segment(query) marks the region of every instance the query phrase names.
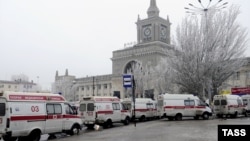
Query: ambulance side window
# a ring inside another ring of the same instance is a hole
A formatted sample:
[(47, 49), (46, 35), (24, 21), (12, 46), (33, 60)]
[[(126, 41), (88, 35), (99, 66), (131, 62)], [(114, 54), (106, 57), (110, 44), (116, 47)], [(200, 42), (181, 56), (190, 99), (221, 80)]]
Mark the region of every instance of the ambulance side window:
[(5, 116), (5, 111), (6, 107), (5, 109), (5, 103), (0, 103), (0, 116)]
[(62, 112), (62, 108), (60, 104), (54, 104), (55, 112), (55, 114), (61, 114)]
[(198, 102), (198, 106), (208, 106), (206, 103), (200, 100)]
[(153, 105), (153, 103), (146, 103), (147, 109), (154, 108)]
[(66, 114), (74, 114), (74, 112), (70, 105), (66, 104), (65, 105), (65, 110)]
[(120, 110), (120, 104), (118, 103), (112, 103), (113, 110)]
[(187, 106), (194, 106), (195, 104), (194, 100), (184, 100), (184, 105)]
[(50, 114), (54, 114), (54, 108), (53, 104), (47, 104), (47, 113)]
[(247, 99), (243, 99), (243, 104), (246, 105), (248, 104)]
[(62, 113), (62, 109), (61, 104), (48, 104), (46, 105), (47, 111), (47, 113), (50, 114), (61, 114)]
[(241, 99), (237, 99), (238, 106), (239, 105), (243, 105), (242, 100)]

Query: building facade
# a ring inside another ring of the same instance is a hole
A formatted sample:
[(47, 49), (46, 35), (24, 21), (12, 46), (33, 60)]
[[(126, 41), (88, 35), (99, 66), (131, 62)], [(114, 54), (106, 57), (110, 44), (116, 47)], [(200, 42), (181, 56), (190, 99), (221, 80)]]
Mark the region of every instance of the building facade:
[[(170, 43), (170, 32), (171, 24), (168, 17), (166, 19), (159, 17), (159, 10), (156, 3), (156, 0), (150, 0), (150, 4), (147, 13), (147, 18), (141, 19), (139, 15), (136, 23), (137, 31), (137, 42), (135, 45), (119, 50), (114, 51), (111, 59), (112, 63), (112, 74), (99, 76), (94, 76), (82, 78), (78, 78), (70, 77), (67, 75), (62, 76), (58, 76), (58, 71), (56, 75), (55, 82), (52, 87), (53, 89), (52, 91), (56, 93), (64, 91), (63, 95), (65, 95), (68, 100), (72, 100), (70, 96), (72, 92), (76, 95), (77, 99), (73, 99), (78, 100), (84, 96), (98, 95), (103, 96), (111, 96), (115, 95), (121, 98), (129, 97), (127, 90), (123, 86), (123, 74), (126, 74), (128, 69), (131, 69), (132, 64), (140, 64), (142, 69), (147, 66), (145, 65), (156, 66), (162, 57), (167, 57), (167, 53), (166, 50), (172, 50)], [(156, 97), (159, 92), (152, 87), (147, 87), (144, 92), (150, 93), (151, 97)]]
[[(76, 78), (73, 76), (68, 75), (68, 71), (67, 69), (65, 75), (59, 76), (57, 71), (56, 74), (55, 81), (52, 87), (52, 93), (60, 93), (64, 95), (68, 101), (77, 101), (86, 96), (117, 96), (120, 98), (131, 97), (131, 90), (123, 88), (123, 74), (127, 74), (132, 72), (129, 72), (135, 64), (139, 64), (139, 65), (143, 71), (147, 66), (154, 67), (159, 64), (161, 59), (167, 57), (175, 52), (170, 42), (170, 35), (171, 25), (170, 21), (168, 17), (165, 19), (159, 16), (160, 11), (159, 10), (156, 3), (156, 0), (150, 0), (150, 4), (147, 13), (147, 18), (141, 19), (139, 15), (136, 22), (137, 32), (137, 43), (132, 46), (119, 50), (113, 51), (111, 60), (112, 62), (112, 74), (97, 76), (92, 76), (81, 78)], [(231, 88), (238, 87), (250, 87), (250, 63), (248, 63), (226, 81), (223, 84), (219, 89), (220, 92), (226, 91), (231, 93)], [(146, 87), (144, 86), (142, 91), (143, 95), (135, 95), (138, 97), (147, 97), (156, 98), (158, 94), (163, 92), (159, 90), (153, 85), (152, 77), (152, 79), (147, 81), (148, 85)], [(247, 62), (250, 62), (249, 57)], [(179, 88), (176, 88), (177, 93)], [(160, 77), (159, 75), (154, 77)]]
[(40, 88), (37, 84), (32, 81), (31, 82), (18, 80), (14, 81), (12, 81), (0, 80), (0, 92), (3, 91), (8, 91), (23, 92), (40, 92), (41, 89)]

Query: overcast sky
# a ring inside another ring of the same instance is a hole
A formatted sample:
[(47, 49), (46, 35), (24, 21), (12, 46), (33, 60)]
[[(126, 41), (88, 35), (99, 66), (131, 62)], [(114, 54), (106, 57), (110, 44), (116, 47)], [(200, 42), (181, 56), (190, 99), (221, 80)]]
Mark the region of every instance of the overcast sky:
[[(59, 71), (59, 75), (64, 75), (67, 68), (70, 75), (74, 75), (78, 78), (96, 75), (112, 74), (112, 62), (110, 59), (112, 56), (112, 51), (118, 50), (124, 48), (124, 43), (136, 42), (136, 22), (139, 13), (141, 19), (147, 18), (147, 10), (151, 0), (0, 0), (0, 58), (1, 62), (0, 73), (0, 80), (11, 80), (12, 75), (24, 74), (28, 76), (30, 81), (38, 82), (44, 89), (50, 89), (57, 70)], [(175, 28), (181, 21), (186, 14), (184, 8), (190, 3), (199, 6), (196, 0), (157, 0), (157, 5), (160, 11), (160, 16), (164, 18), (168, 16), (172, 24), (171, 29), (171, 34), (175, 33)], [(240, 6), (241, 13), (238, 20), (242, 26), (250, 30), (250, 0), (223, 0), (232, 4), (236, 4)], [(248, 49), (245, 55), (250, 56), (250, 49)], [(217, 0), (213, 0), (214, 4)]]

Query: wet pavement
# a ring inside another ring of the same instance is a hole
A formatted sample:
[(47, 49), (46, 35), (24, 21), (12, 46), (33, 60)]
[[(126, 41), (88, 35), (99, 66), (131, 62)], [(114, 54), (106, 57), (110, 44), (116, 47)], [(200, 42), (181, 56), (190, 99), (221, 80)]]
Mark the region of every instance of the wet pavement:
[[(131, 125), (125, 126), (122, 124), (114, 124), (114, 127), (108, 129), (104, 129), (99, 131), (91, 130), (84, 129), (79, 135), (73, 136), (65, 136), (57, 135), (58, 139), (53, 139), (53, 141), (174, 141), (217, 141), (218, 136), (217, 134), (217, 130), (218, 125), (231, 124), (239, 124), (250, 125), (250, 117), (241, 117), (243, 118), (229, 119), (219, 119), (201, 120), (185, 119), (182, 121), (169, 121), (165, 119), (150, 121), (137, 123), (136, 126), (132, 123), (129, 124)], [(42, 141), (47, 141), (47, 136), (43, 135)]]

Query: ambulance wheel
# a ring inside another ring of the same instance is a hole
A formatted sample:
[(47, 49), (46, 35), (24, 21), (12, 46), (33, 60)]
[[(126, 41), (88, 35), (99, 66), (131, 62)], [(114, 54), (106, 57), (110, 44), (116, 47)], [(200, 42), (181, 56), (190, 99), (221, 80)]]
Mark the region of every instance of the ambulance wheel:
[(230, 115), (230, 118), (237, 118), (238, 114), (238, 112), (234, 112), (236, 113)]
[(139, 119), (140, 122), (145, 121), (146, 121), (146, 118), (143, 114)]
[(74, 125), (69, 132), (69, 135), (78, 135), (80, 131), (80, 128), (76, 125)]
[(182, 116), (179, 112), (179, 114), (176, 114), (175, 119), (176, 120), (182, 120)]
[(104, 123), (103, 127), (106, 128), (111, 128), (113, 126), (112, 121), (113, 120), (109, 119)]
[(209, 118), (209, 114), (205, 112), (206, 113), (203, 113), (202, 117), (204, 120), (208, 120)]
[(124, 125), (128, 125), (130, 120), (129, 117), (126, 117), (124, 121)]
[(219, 118), (223, 118), (223, 115), (219, 114), (215, 115)]
[(30, 141), (40, 141), (41, 136), (41, 132), (39, 131), (32, 131), (28, 137), (27, 135), (27, 140), (25, 141), (29, 140)]
[(2, 137), (4, 141), (16, 141), (17, 139), (17, 137), (14, 137), (4, 136)]

